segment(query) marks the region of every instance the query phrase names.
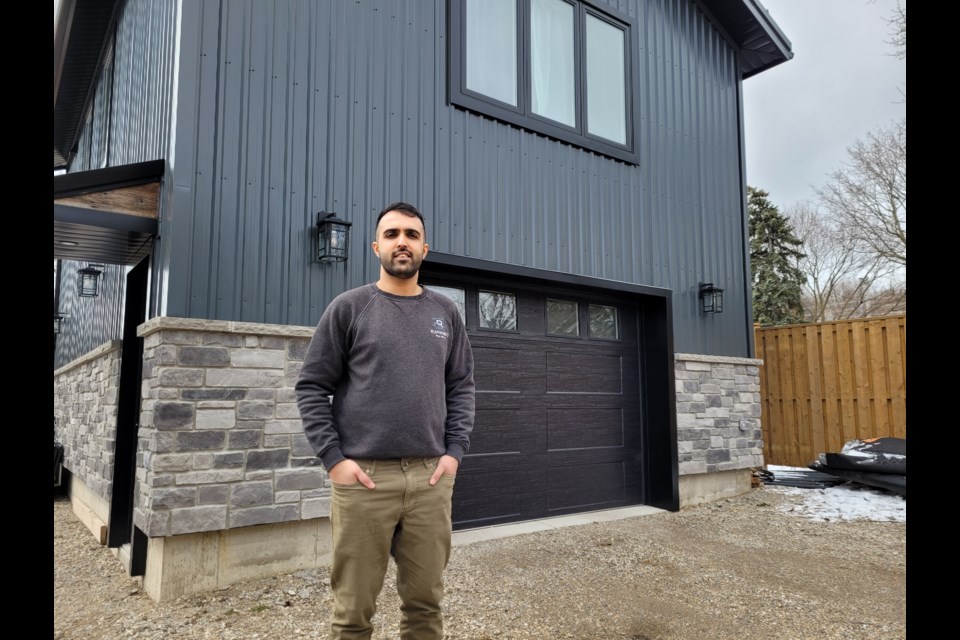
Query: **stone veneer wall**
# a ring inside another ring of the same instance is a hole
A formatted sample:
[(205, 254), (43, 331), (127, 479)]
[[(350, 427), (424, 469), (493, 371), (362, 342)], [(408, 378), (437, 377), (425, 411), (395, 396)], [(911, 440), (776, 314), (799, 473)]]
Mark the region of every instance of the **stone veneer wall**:
[(679, 476), (720, 472), (763, 466), (763, 447), (760, 421), (761, 409), (759, 370), (762, 360), (754, 359), (677, 353), (675, 358), (676, 398), (679, 465)]
[(145, 339), (141, 416), (137, 460), (134, 522), (147, 536), (156, 537), (230, 529), (239, 527), (310, 519), (329, 515), (330, 488), (328, 479), (303, 434), (293, 388), (314, 328), (163, 317), (147, 321), (137, 331)]
[(111, 341), (54, 371), (54, 438), (63, 445), (64, 453), (63, 465), (92, 492), (109, 504), (112, 495), (119, 394), (121, 341)]

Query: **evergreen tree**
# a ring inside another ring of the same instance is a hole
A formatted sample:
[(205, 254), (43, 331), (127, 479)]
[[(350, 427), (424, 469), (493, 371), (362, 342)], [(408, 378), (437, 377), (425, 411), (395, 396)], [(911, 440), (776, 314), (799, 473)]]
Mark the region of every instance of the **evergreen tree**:
[(806, 280), (805, 276), (797, 266), (797, 261), (806, 256), (802, 251), (803, 242), (795, 236), (790, 221), (768, 199), (768, 192), (747, 186), (749, 223), (754, 321), (765, 326), (799, 323), (803, 321), (802, 286)]

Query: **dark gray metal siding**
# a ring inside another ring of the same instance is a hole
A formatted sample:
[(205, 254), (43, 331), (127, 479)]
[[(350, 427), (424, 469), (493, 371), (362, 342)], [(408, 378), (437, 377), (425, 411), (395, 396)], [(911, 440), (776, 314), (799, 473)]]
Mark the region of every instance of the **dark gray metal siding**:
[[(426, 214), (431, 248), (442, 252), (538, 268), (673, 289), (676, 350), (723, 355), (750, 355), (743, 245), (740, 90), (737, 55), (692, 0), (625, 0), (608, 4), (636, 19), (638, 49), (634, 53), (640, 105), (640, 166), (631, 166), (446, 105), (446, 1), (359, 0), (348, 2), (206, 0), (182, 4), (172, 202), (162, 221), (163, 315), (313, 325), (334, 294), (376, 278), (377, 264), (369, 248), (375, 216), (384, 204), (397, 198), (415, 203)], [(350, 260), (337, 266), (310, 263), (311, 231), (318, 210), (332, 211), (354, 223)], [(705, 317), (697, 311), (697, 284), (704, 279), (726, 289), (724, 314)]]
[(128, 0), (121, 8), (111, 52), (98, 78), (93, 107), (89, 113), (79, 140), (78, 152), (68, 169), (72, 172), (167, 158), (170, 139), (172, 106), (174, 97), (176, 12), (177, 3), (172, 1)]
[(54, 369), (61, 367), (109, 341), (121, 339), (125, 278), (128, 268), (120, 265), (105, 265), (100, 280), (99, 295), (94, 298), (78, 297), (77, 272), (87, 266), (88, 262), (63, 261), (61, 269), (59, 311), (67, 316), (64, 320), (61, 334), (56, 339), (54, 354)]

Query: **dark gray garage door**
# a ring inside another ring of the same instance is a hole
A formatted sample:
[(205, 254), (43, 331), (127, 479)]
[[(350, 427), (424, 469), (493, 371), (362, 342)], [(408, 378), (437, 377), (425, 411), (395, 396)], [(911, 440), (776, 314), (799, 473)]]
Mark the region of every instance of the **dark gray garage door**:
[(471, 447), (459, 470), (453, 504), (454, 529), (461, 529), (643, 503), (641, 422), (637, 309), (634, 304), (601, 295), (530, 287), (499, 281), (451, 282), (433, 277), (423, 284), (455, 299), (464, 313), (476, 363), (477, 411)]

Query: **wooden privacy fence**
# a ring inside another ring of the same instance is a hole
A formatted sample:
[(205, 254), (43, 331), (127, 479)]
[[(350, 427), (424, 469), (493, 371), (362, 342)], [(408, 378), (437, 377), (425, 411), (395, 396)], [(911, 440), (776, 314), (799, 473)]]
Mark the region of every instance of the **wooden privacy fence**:
[(906, 438), (906, 315), (892, 316), (811, 324), (768, 327), (755, 326), (756, 357), (764, 360), (760, 370), (761, 415), (765, 465), (806, 466), (822, 453), (839, 451), (848, 440), (888, 436)]

